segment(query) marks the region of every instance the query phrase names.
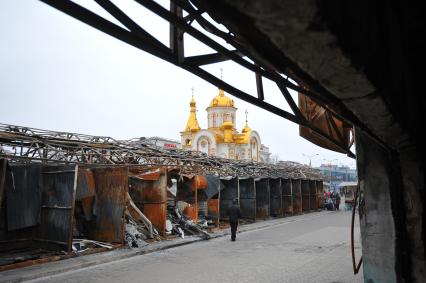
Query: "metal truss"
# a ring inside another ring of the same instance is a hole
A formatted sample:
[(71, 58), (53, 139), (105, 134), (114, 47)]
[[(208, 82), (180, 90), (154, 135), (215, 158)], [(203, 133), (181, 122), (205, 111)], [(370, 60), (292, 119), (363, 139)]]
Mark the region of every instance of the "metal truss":
[[(249, 53), (239, 41), (236, 35), (218, 29), (211, 21), (207, 19), (203, 10), (199, 9), (190, 0), (171, 0), (170, 9), (166, 9), (154, 1), (150, 0), (134, 0), (138, 3), (170, 23), (170, 45), (166, 46), (149, 33), (116, 5), (108, 0), (93, 0), (122, 24), (125, 28), (111, 22), (99, 15), (69, 0), (39, 0), (101, 31), (126, 43), (175, 65), (192, 73), (234, 96), (311, 130), (324, 139), (334, 144), (342, 152), (347, 153), (351, 158), (355, 155), (349, 150), (352, 145), (335, 135), (331, 135), (308, 120), (291, 96), (287, 89), (291, 89), (310, 98), (326, 109), (331, 110), (329, 114), (339, 118), (350, 128), (355, 119), (352, 113), (345, 108), (342, 103), (319, 86), (314, 84), (301, 72), (292, 67), (288, 69), (289, 74), (284, 75), (274, 70), (273, 66), (261, 62)], [(201, 68), (201, 66), (221, 62), (231, 60), (253, 73), (257, 87), (257, 96), (253, 96), (225, 82)], [(265, 101), (262, 81), (264, 77), (276, 83), (293, 114)], [(184, 32), (216, 51), (215, 53), (184, 57)], [(213, 35), (220, 38), (233, 47), (231, 50), (205, 34)], [(193, 26), (194, 20), (202, 27), (203, 32)], [(183, 17), (183, 10), (188, 14)], [(291, 78), (287, 75), (291, 74)]]
[(211, 174), (225, 177), (234, 176), (267, 177), (284, 177), (300, 179), (314, 179), (318, 180), (322, 178), (319, 171), (298, 163), (286, 162), (279, 165), (266, 164), (253, 162), (232, 160), (208, 156), (204, 153), (177, 149), (170, 150), (159, 147), (143, 139), (119, 141), (109, 137), (93, 136), (71, 133), (50, 131), (4, 124), (0, 124), (0, 156), (8, 159), (13, 163), (28, 163), (33, 162), (49, 163), (78, 164), (100, 166), (112, 166), (119, 165), (153, 167), (151, 168), (166, 167), (170, 169), (178, 169), (182, 175)]

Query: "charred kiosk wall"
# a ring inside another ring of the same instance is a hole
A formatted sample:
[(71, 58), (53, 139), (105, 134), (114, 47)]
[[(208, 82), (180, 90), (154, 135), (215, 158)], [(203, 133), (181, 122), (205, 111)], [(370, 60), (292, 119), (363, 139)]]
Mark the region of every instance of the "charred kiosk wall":
[(242, 217), (245, 218), (254, 220), (256, 217), (256, 197), (255, 182), (253, 178), (244, 178), (238, 180), (239, 182), (240, 200), (239, 199), (241, 214), (242, 212)]
[(221, 179), (221, 184), (220, 182), (221, 187), (220, 194), (219, 199), (220, 197), (220, 218), (222, 219), (226, 219), (228, 218), (226, 214), (228, 208), (232, 206), (232, 201), (235, 199), (239, 199), (238, 177), (237, 179), (236, 177), (229, 180)]
[(282, 216), (283, 214), (282, 197), (281, 178), (270, 178), (269, 180), (270, 194), (270, 215), (273, 216)]
[(264, 219), (270, 216), (270, 195), (269, 178), (264, 178), (266, 179), (262, 179), (256, 180), (255, 184), (256, 188), (256, 218), (260, 219)]
[(74, 203), (76, 187), (76, 166), (33, 165), (7, 165), (4, 185), (5, 197), (2, 202), (1, 221), (1, 250), (18, 247), (37, 247), (49, 249), (70, 251), (71, 247)]

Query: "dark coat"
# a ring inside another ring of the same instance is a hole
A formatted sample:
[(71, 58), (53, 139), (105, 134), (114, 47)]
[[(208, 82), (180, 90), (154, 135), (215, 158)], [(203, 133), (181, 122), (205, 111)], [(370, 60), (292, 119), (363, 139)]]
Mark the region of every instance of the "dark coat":
[(237, 222), (240, 217), (241, 219), (241, 212), (238, 206), (234, 205), (227, 209), (227, 214), (229, 218), (229, 222)]
[(336, 204), (340, 204), (341, 199), (338, 193), (335, 198), (335, 200)]

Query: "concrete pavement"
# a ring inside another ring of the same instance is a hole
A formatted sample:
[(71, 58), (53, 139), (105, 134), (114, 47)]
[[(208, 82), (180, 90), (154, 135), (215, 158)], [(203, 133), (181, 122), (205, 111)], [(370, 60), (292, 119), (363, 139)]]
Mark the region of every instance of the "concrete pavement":
[[(264, 221), (240, 227), (243, 232), (238, 235), (236, 242), (231, 242), (228, 237), (220, 237), (208, 241), (204, 241), (143, 255), (136, 254), (131, 257), (122, 255), (122, 259), (114, 259), (108, 263), (94, 265), (84, 268), (74, 268), (69, 271), (55, 275), (52, 272), (45, 277), (37, 279), (33, 282), (168, 282), (325, 282), (363, 282), (361, 274), (354, 276), (351, 269), (351, 261), (349, 243), (349, 236), (350, 213), (341, 211), (312, 213), (269, 221)], [(58, 263), (69, 266), (66, 260)], [(41, 269), (49, 267), (45, 264)], [(357, 251), (358, 255), (360, 251), (359, 245)], [(114, 251), (119, 254), (123, 251)]]

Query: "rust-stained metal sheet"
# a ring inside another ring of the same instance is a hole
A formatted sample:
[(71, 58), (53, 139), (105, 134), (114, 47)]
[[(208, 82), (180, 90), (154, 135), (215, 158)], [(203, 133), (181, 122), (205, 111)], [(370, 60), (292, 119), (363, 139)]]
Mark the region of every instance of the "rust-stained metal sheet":
[(63, 165), (59, 166), (47, 165), (43, 165), (41, 175), (41, 211), (40, 224), (37, 229), (36, 235), (33, 240), (38, 241), (38, 245), (50, 247), (54, 245), (60, 245), (66, 252), (71, 252), (73, 225), (73, 218), (77, 176), (77, 165)]
[(256, 196), (255, 183), (254, 178), (239, 178), (239, 186), (240, 198), (239, 200), (240, 204), (240, 208), (243, 219), (244, 218), (255, 220), (256, 216)]
[[(144, 180), (151, 181), (155, 181), (159, 179), (161, 175), (162, 171), (162, 170), (158, 168), (156, 169), (144, 172), (134, 173), (138, 171), (132, 172), (132, 177), (134, 178), (138, 178)], [(138, 170), (137, 168), (136, 170)]]
[(205, 190), (207, 187), (207, 180), (205, 176), (200, 175), (196, 175), (194, 178), (194, 186), (195, 186), (197, 190)]
[(220, 215), (219, 208), (219, 199), (217, 198), (211, 198), (213, 199), (209, 199), (207, 203), (208, 205), (208, 215), (213, 218), (213, 220), (217, 225), (219, 222), (219, 213)]
[[(198, 219), (198, 187), (200, 183), (198, 176), (194, 176), (188, 177), (184, 176), (182, 181), (178, 182), (176, 201), (183, 201), (188, 204), (182, 212), (189, 218), (195, 221), (199, 220)], [(208, 186), (206, 183), (204, 187)]]
[(295, 214), (302, 213), (302, 197), (301, 184), (301, 180), (299, 179), (291, 179), (292, 185), (292, 195), (293, 213)]
[(282, 206), (284, 215), (290, 215), (293, 213), (292, 194), (292, 183), (290, 179), (281, 178), (281, 183), (282, 202)]
[(220, 210), (219, 209), (219, 199), (220, 181), (219, 177), (212, 175), (207, 175), (205, 176), (207, 184), (205, 191), (204, 189), (204, 193), (207, 197), (208, 215), (212, 218), (216, 225), (220, 224), (219, 223)]
[(126, 196), (128, 189), (128, 173), (126, 167), (111, 167), (107, 168), (94, 168), (92, 169), (95, 180), (96, 196), (96, 201), (94, 209), (95, 217), (93, 221), (93, 225), (89, 231), (89, 239), (113, 243), (118, 243), (122, 244), (124, 240), (124, 215), (126, 203)]
[(11, 165), (10, 170), (6, 176), (6, 197), (7, 219), (7, 227), (8, 231), (16, 230), (35, 226), (40, 223), (41, 191), (41, 164), (27, 164), (25, 165)]
[(269, 181), (268, 177), (263, 179), (258, 179), (255, 181), (256, 195), (256, 219), (265, 219), (269, 217), (270, 215), (270, 192)]
[(220, 190), (220, 220), (223, 220), (228, 219), (227, 210), (228, 208), (232, 206), (232, 201), (235, 199), (239, 199), (238, 179), (239, 178), (236, 177), (229, 179), (221, 179), (220, 182), (221, 189)]
[[(129, 189), (129, 193), (135, 204), (150, 221), (161, 235), (165, 235), (165, 231), (167, 207), (167, 178), (166, 169), (161, 169), (159, 177), (156, 180), (155, 178), (145, 179), (139, 178), (140, 174), (136, 175), (139, 177), (130, 176), (129, 181), (130, 186)], [(156, 172), (156, 176), (158, 176)]]
[(309, 186), (309, 191), (310, 209), (313, 210), (318, 209), (318, 198), (317, 193), (316, 184), (315, 180), (308, 180)]
[[(350, 133), (352, 127), (338, 118), (330, 111), (320, 106), (312, 100), (304, 95), (299, 93), (298, 97), (299, 103), (299, 108), (302, 114), (310, 124), (317, 128), (337, 142), (339, 146), (337, 146), (329, 140), (322, 137), (310, 129), (299, 125), (299, 132), (300, 136), (313, 143), (321, 147), (338, 152), (347, 153), (352, 143)], [(347, 149), (346, 151), (342, 149)]]
[(310, 194), (309, 181), (307, 180), (301, 180), (301, 184), (302, 200), (302, 211), (309, 211), (310, 209)]
[[(35, 164), (28, 164), (24, 165), (12, 165), (8, 175), (7, 186), (10, 191), (8, 195), (9, 201), (6, 203), (7, 207), (8, 225), (17, 229), (11, 229), (14, 231), (6, 231), (5, 225), (1, 225), (2, 229), (0, 239), (4, 241), (5, 245), (1, 245), (1, 250), (7, 250), (7, 243), (12, 249), (21, 248), (37, 247), (52, 250), (65, 251), (69, 252), (71, 248), (73, 217), (76, 183), (76, 165), (65, 166), (65, 165), (60, 166)], [(17, 217), (13, 213), (19, 211), (24, 217)], [(37, 219), (28, 227), (28, 219)]]
[(270, 178), (269, 180), (270, 192), (270, 215), (273, 216), (282, 216), (283, 214), (282, 198), (281, 191), (281, 178)]
[(88, 168), (79, 168), (78, 173), (78, 182), (77, 186), (76, 199), (79, 200), (90, 197), (94, 197), (96, 194), (95, 183), (95, 179), (92, 171)]
[(217, 198), (219, 194), (219, 190), (221, 189), (219, 177), (212, 175), (207, 175), (205, 176), (207, 184), (205, 191), (204, 189), (204, 193), (205, 192), (208, 199), (210, 199), (214, 197)]
[(0, 208), (4, 207), (3, 206), (3, 201), (5, 196), (6, 180), (7, 173), (8, 169), (8, 160), (3, 158), (0, 158)]

